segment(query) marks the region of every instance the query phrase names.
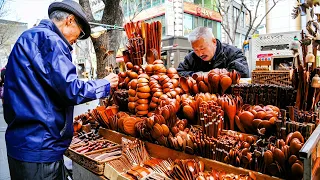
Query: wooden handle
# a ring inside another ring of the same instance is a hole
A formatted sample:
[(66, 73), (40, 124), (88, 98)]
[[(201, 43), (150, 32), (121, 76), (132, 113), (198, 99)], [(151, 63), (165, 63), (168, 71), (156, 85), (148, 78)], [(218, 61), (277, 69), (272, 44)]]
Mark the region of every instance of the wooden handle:
[(131, 35), (130, 33), (130, 38), (134, 38), (135, 36), (135, 32), (134, 34), (135, 30), (135, 26), (133, 22), (130, 22), (130, 29)]
[(141, 23), (141, 35), (143, 39), (144, 43), (144, 54), (147, 52), (148, 48), (147, 48), (148, 46), (147, 35), (148, 37), (147, 32), (147, 27), (145, 22), (143, 20)]
[(157, 33), (158, 41), (158, 49), (159, 57), (161, 57), (161, 49), (162, 35), (162, 25), (160, 21), (157, 22), (158, 28), (158, 35)]
[(127, 37), (129, 38), (129, 33), (128, 24), (125, 24), (124, 27)]

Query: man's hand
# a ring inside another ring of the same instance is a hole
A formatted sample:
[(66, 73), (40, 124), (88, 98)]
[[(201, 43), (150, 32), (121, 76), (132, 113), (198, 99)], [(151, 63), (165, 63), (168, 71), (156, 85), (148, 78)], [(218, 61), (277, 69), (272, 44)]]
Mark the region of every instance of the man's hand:
[(111, 73), (109, 75), (104, 78), (105, 79), (109, 81), (110, 83), (110, 87), (113, 88), (117, 87), (118, 85), (118, 83), (119, 79), (117, 74)]

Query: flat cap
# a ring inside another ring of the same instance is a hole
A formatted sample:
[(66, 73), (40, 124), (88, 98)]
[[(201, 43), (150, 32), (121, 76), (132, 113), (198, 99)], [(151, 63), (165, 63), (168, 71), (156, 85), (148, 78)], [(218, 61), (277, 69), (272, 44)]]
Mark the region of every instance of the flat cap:
[(90, 26), (83, 9), (80, 4), (72, 0), (64, 0), (61, 2), (54, 2), (51, 4), (50, 5), (48, 9), (48, 13), (49, 17), (50, 15), (53, 11), (58, 10), (64, 11), (72, 14), (76, 17), (82, 27), (82, 31), (83, 30), (85, 34), (81, 39), (86, 39), (90, 36), (91, 32), (91, 30)]

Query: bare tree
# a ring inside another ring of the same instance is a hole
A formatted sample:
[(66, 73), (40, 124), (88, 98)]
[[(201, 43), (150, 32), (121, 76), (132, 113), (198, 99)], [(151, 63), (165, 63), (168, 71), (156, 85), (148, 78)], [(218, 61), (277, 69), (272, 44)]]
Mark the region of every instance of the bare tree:
[[(228, 37), (232, 44), (234, 44), (235, 40), (236, 32), (239, 20), (241, 13), (243, 10), (243, 6), (241, 6), (240, 11), (240, 13), (234, 18), (233, 19), (232, 10), (233, 10), (232, 8), (233, 0), (223, 0), (225, 1), (218, 0), (218, 8), (217, 6), (218, 11), (222, 18), (221, 26), (226, 33)], [(242, 2), (244, 1), (242, 0), (241, 0)], [(231, 13), (230, 12), (231, 10)], [(231, 18), (230, 16), (231, 15)]]
[[(266, 12), (258, 23), (258, 24), (255, 25), (255, 23), (257, 20), (258, 16), (257, 11), (258, 13), (258, 8), (262, 0), (258, 0), (258, 1), (255, 7), (255, 12), (253, 16), (251, 9), (250, 11), (249, 9), (242, 1), (242, 7), (243, 5), (248, 12), (249, 14), (249, 25), (248, 30), (245, 36), (246, 41), (247, 40), (250, 33), (254, 33), (261, 24), (266, 17), (272, 10), (281, 0), (272, 0), (272, 5), (271, 6), (270, 8), (266, 10)], [(267, 0), (266, 3), (270, 3), (267, 1), (271, 1), (271, 0)]]
[(17, 23), (1, 23), (1, 20), (0, 22), (0, 49), (1, 49), (5, 46), (7, 41), (12, 37), (12, 32), (14, 31), (16, 24)]
[(5, 9), (5, 5), (7, 2), (7, 0), (0, 0), (0, 18), (3, 17), (7, 14), (7, 10)]
[[(0, 20), (0, 49), (3, 49), (6, 44), (11, 37), (12, 37), (14, 31), (15, 32), (17, 30), (16, 26), (18, 26), (18, 23), (13, 21)], [(7, 4), (9, 0), (0, 0), (0, 19), (8, 14), (8, 9), (5, 8), (6, 2)]]
[[(246, 11), (249, 17), (249, 23), (248, 21), (247, 31), (245, 35), (245, 40), (247, 40), (249, 36), (253, 34), (258, 28), (266, 17), (271, 11), (281, 0), (270, 0), (272, 4), (270, 8), (266, 9), (266, 13), (260, 18), (258, 14), (258, 9), (260, 5), (260, 3), (263, 3), (262, 0), (252, 0), (255, 2), (254, 9), (249, 9), (245, 3), (244, 0), (240, 0), (240, 13), (236, 15), (236, 17), (235, 18), (231, 8), (233, 8), (232, 2), (235, 0), (218, 0), (217, 9), (222, 18), (222, 22), (221, 25), (233, 45), (235, 42), (235, 37), (238, 26), (239, 21), (242, 11)], [(269, 0), (268, 0), (266, 2), (267, 4)]]
[[(115, 30), (106, 32), (97, 38), (91, 37), (95, 51), (96, 55), (97, 63), (97, 78), (104, 78), (107, 74), (106, 67), (115, 67), (115, 61), (116, 53), (109, 53), (112, 52), (117, 52), (119, 45), (121, 35), (119, 31)], [(93, 22), (98, 23), (110, 25), (122, 25), (123, 21), (123, 14), (122, 9), (120, 4), (121, 0), (102, 0), (105, 6), (103, 12), (101, 20), (95, 20), (90, 6), (89, 0), (79, 0), (80, 5), (83, 7), (88, 18), (89, 22)]]

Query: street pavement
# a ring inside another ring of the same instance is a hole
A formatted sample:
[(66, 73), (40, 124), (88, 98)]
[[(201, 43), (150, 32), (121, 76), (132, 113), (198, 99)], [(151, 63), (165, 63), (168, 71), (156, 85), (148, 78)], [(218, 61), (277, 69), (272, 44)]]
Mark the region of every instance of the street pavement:
[(8, 180), (10, 179), (10, 175), (8, 165), (7, 156), (5, 140), (5, 132), (7, 125), (5, 121), (4, 122), (3, 111), (2, 103), (0, 101), (0, 180)]

